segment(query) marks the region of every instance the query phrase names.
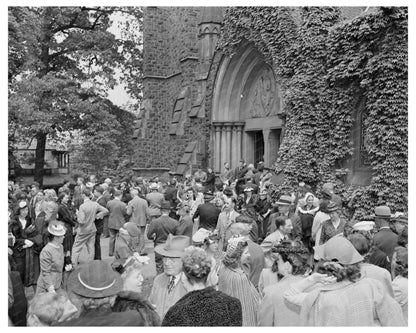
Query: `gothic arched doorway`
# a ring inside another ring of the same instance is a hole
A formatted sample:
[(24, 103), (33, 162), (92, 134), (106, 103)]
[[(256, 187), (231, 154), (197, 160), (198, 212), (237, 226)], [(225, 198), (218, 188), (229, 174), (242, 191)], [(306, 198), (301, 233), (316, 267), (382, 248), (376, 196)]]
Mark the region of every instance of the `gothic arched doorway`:
[(282, 125), (282, 98), (279, 84), (270, 66), (266, 64), (257, 50), (248, 44), (242, 44), (234, 57), (224, 57), (217, 74), (213, 96), (212, 112), (213, 146), (212, 164), (217, 172), (221, 170), (224, 162), (229, 162), (232, 168), (236, 167), (240, 158), (244, 158), (246, 162), (255, 164), (262, 160), (266, 166), (271, 166), (276, 159), (278, 149), (280, 145)]

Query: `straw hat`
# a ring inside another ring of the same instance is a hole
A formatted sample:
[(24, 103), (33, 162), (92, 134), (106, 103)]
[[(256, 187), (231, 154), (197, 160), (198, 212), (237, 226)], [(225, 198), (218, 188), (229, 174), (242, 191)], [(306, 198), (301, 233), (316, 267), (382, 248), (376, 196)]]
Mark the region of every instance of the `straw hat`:
[(49, 233), (55, 236), (64, 236), (66, 232), (66, 228), (60, 223), (50, 223), (47, 229)]

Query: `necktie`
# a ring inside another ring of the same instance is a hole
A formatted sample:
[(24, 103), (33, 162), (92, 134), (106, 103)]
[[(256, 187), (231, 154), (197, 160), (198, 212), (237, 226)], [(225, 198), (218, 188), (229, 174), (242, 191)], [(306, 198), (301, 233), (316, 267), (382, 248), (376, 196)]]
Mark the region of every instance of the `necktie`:
[(173, 289), (175, 285), (175, 281), (176, 277), (174, 276), (172, 276), (170, 281), (168, 285), (168, 293), (170, 293)]

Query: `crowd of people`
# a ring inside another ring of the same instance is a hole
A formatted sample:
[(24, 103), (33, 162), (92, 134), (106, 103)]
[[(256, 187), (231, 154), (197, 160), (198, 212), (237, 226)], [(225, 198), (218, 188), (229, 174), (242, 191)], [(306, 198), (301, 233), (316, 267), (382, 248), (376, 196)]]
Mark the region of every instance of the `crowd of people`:
[[(76, 178), (76, 185), (67, 180), (60, 188), (41, 189), (37, 182), (29, 185), (9, 180), (9, 244), (9, 325), (18, 326), (350, 326), (407, 326), (408, 282), (407, 215), (399, 212), (392, 213), (387, 205), (374, 207), (374, 214), (364, 221), (351, 220), (343, 214), (343, 202), (332, 183), (325, 183), (318, 192), (303, 182), (287, 193), (280, 193), (277, 200), (271, 196), (272, 172), (261, 163), (255, 167), (242, 161), (232, 170), (226, 162), (223, 171), (218, 177), (210, 168), (179, 179), (173, 175), (168, 179), (135, 177), (115, 184), (109, 177), (99, 183), (95, 176)], [(148, 264), (154, 264), (157, 275), (154, 279), (149, 297), (142, 294), (143, 277), (141, 271)], [(102, 238), (108, 238), (110, 263), (102, 258)], [(150, 259), (146, 240), (152, 240), (154, 247), (154, 263)], [(35, 295), (29, 303), (27, 299), (30, 291)]]

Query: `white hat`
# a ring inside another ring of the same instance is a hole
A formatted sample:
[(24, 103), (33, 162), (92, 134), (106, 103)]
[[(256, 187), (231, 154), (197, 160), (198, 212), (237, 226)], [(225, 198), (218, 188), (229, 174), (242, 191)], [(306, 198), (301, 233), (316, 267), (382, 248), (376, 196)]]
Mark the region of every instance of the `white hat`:
[(66, 232), (66, 228), (60, 223), (53, 223), (48, 225), (48, 229), (47, 229), (49, 233), (55, 236), (64, 236)]
[(111, 184), (112, 182), (110, 178), (106, 178), (104, 181), (104, 183)]
[(356, 230), (364, 231), (368, 231), (373, 229), (375, 225), (375, 222), (371, 221), (362, 221), (353, 225), (353, 229)]
[(149, 189), (152, 189), (150, 190), (154, 189), (158, 189), (159, 187), (160, 186), (156, 183), (151, 183), (149, 187)]
[(195, 243), (202, 243), (207, 238), (211, 235), (211, 232), (208, 230), (204, 228), (200, 228), (200, 229), (196, 231), (194, 235), (192, 237), (192, 241)]

